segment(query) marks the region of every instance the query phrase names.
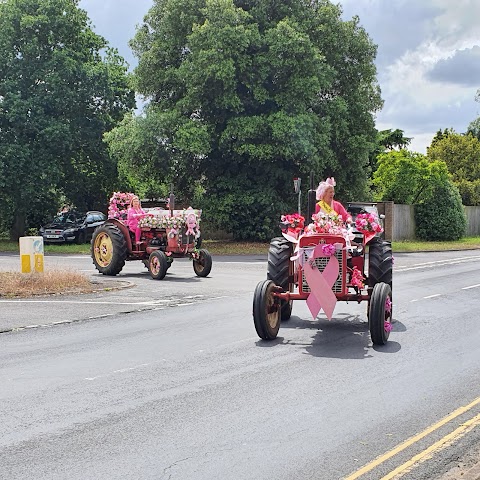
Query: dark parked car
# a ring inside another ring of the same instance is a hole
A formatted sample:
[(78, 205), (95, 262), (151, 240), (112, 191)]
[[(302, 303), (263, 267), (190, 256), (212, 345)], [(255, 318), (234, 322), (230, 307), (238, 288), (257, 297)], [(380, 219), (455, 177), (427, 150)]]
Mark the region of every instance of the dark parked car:
[(58, 214), (50, 223), (40, 228), (39, 233), (43, 238), (45, 243), (64, 243), (75, 242), (78, 244), (89, 242), (96, 227), (103, 224), (107, 218), (106, 215), (99, 211), (90, 211), (84, 214), (74, 211), (67, 212)]

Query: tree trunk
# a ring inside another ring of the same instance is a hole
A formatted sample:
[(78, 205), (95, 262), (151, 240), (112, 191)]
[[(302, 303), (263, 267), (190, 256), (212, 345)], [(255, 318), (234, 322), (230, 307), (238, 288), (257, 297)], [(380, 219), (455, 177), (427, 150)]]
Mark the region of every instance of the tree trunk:
[(20, 237), (25, 235), (26, 223), (26, 215), (23, 213), (18, 213), (17, 211), (14, 222), (10, 230), (10, 241), (17, 241)]

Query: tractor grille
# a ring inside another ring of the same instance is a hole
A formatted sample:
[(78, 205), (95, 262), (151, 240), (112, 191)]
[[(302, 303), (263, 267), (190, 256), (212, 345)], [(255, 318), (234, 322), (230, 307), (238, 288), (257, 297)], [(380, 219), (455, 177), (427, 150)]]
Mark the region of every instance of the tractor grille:
[[(339, 263), (339, 274), (336, 281), (332, 287), (332, 291), (336, 294), (342, 294), (344, 291), (344, 287), (342, 284), (343, 260), (342, 250), (338, 250), (340, 251), (336, 251), (335, 255)], [(329, 260), (329, 257), (319, 257), (314, 260), (314, 264), (320, 272), (323, 272)], [(311, 292), (310, 288), (305, 277), (305, 274), (302, 270), (302, 288), (303, 292)], [(303, 253), (305, 263), (308, 259), (307, 253)]]

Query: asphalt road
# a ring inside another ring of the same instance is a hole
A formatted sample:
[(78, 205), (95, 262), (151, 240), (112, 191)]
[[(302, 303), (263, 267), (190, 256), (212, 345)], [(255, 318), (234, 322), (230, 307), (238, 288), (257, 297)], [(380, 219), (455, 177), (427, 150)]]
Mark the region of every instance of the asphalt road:
[[(131, 262), (117, 280), (135, 283), (128, 288), (92, 295), (0, 302), (1, 324), (9, 322), (19, 326), (44, 325), (67, 318), (68, 324), (22, 329), (0, 335), (0, 479), (239, 479), (385, 479), (398, 468), (404, 479), (432, 479), (441, 477), (461, 457), (476, 458), (476, 445), (480, 444), (480, 360), (478, 316), (480, 289), (478, 270), (479, 251), (395, 255), (394, 292), (394, 328), (386, 347), (372, 347), (367, 330), (365, 305), (338, 303), (331, 323), (321, 316), (313, 322), (304, 302), (295, 302), (291, 321), (283, 323), (276, 341), (264, 342), (257, 339), (251, 317), (252, 293), (257, 282), (265, 277), (265, 257), (215, 258), (210, 278), (196, 279), (189, 262), (175, 262), (164, 281), (152, 281), (139, 262)], [(46, 257), (47, 266), (54, 262), (96, 275), (85, 257)], [(19, 257), (1, 256), (1, 269), (15, 264)]]

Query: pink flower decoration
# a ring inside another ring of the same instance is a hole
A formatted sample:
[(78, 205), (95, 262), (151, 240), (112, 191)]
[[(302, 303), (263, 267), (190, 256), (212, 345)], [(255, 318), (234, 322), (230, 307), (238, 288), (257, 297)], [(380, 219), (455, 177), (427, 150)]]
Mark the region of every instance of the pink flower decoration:
[(351, 281), (350, 281), (352, 285), (357, 287), (361, 289), (362, 288), (364, 287), (364, 278), (362, 274), (359, 269), (355, 266), (354, 267), (352, 273)]
[(362, 233), (371, 232), (382, 233), (383, 229), (379, 222), (378, 218), (373, 214), (368, 214), (358, 214), (355, 221), (356, 228)]
[(386, 312), (391, 313), (392, 309), (392, 302), (390, 298), (391, 297), (387, 297), (385, 304), (385, 310)]
[(326, 256), (330, 256), (329, 257), (335, 254), (336, 250), (336, 249), (335, 245), (331, 244), (323, 244), (321, 248), (322, 249), (322, 253)]
[(384, 323), (384, 328), (386, 332), (391, 332), (392, 328), (392, 324), (390, 322), (386, 321)]

